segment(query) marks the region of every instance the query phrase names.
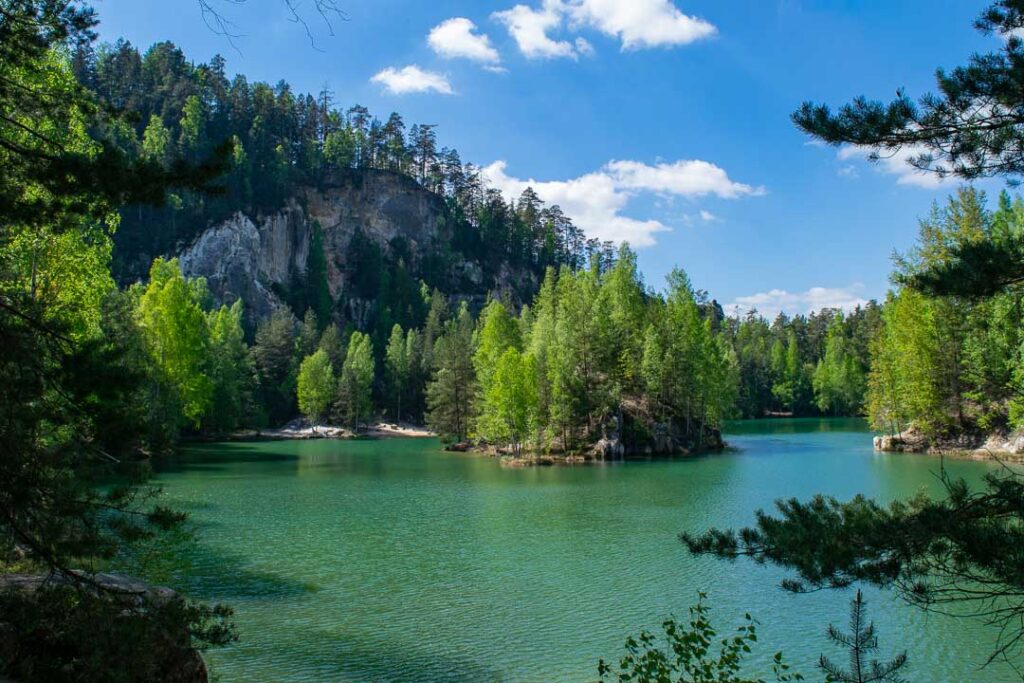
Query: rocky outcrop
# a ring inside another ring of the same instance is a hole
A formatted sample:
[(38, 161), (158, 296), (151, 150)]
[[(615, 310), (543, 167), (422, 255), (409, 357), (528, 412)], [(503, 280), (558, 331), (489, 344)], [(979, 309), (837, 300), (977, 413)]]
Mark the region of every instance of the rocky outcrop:
[(897, 434), (875, 436), (873, 440), (874, 450), (882, 452), (924, 453), (942, 455), (964, 456), (979, 459), (1004, 459), (1019, 460), (1024, 459), (1024, 430), (1019, 430), (1009, 433), (997, 432), (986, 435), (980, 432), (962, 432), (941, 437), (928, 437), (915, 428), (911, 427)]
[[(328, 286), (335, 301), (345, 295), (350, 309), (345, 314), (357, 324), (366, 317), (373, 302), (351, 298), (350, 282), (361, 264), (354, 262), (350, 245), (357, 230), (377, 245), (386, 258), (401, 258), (410, 273), (418, 274), (426, 257), (437, 247), (448, 244), (452, 236), (444, 220), (445, 206), (443, 198), (427, 190), (408, 177), (388, 172), (367, 170), (344, 175), (322, 189), (305, 189), (275, 213), (254, 215), (239, 211), (224, 221), (206, 229), (177, 255), (186, 276), (204, 276), (217, 303), (230, 303), (241, 298), (252, 315), (259, 320), (282, 304), (281, 295), (306, 268), (315, 223), (322, 231)], [(513, 285), (527, 275), (505, 269), (488, 278), (479, 263), (456, 258), (447, 277), (446, 293), (461, 299), (484, 296), (493, 283), (489, 279)]]

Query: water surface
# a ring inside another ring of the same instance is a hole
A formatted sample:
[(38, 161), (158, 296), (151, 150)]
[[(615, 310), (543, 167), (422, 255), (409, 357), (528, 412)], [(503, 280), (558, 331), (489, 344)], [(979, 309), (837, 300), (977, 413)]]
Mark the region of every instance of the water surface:
[[(198, 544), (182, 552), (176, 567), (179, 585), (198, 597), (233, 604), (243, 640), (207, 656), (222, 681), (594, 681), (598, 658), (618, 658), (626, 635), (657, 626), (667, 614), (684, 615), (700, 590), (708, 593), (718, 625), (731, 628), (747, 610), (761, 621), (758, 665), (779, 649), (811, 680), (819, 680), (813, 665), (822, 651), (846, 661), (825, 642), (824, 630), (830, 622), (846, 626), (849, 591), (794, 596), (777, 588), (783, 572), (746, 561), (730, 562), (690, 556), (676, 539), (678, 531), (749, 524), (754, 510), (782, 497), (807, 497), (819, 491), (847, 498), (859, 492), (887, 500), (924, 490), (939, 492), (938, 460), (923, 456), (875, 454), (862, 422), (846, 420), (781, 420), (733, 423), (728, 439), (736, 452), (685, 460), (567, 468), (501, 469), (492, 459), (442, 452), (434, 440), (272, 442), (199, 446), (158, 477), (172, 502), (190, 511), (200, 530)], [(980, 669), (995, 634), (976, 623), (917, 612), (884, 592), (866, 591), (886, 655), (905, 647), (912, 662), (909, 681), (1019, 681), (1006, 666)], [(958, 461), (946, 463), (953, 473), (977, 482), (992, 464)]]

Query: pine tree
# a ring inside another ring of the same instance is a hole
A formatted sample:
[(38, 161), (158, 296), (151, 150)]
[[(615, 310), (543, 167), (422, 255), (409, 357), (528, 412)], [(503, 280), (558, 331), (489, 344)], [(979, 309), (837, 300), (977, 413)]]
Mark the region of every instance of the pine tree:
[(834, 663), (824, 655), (820, 656), (819, 667), (825, 674), (825, 683), (901, 683), (903, 679), (898, 674), (908, 665), (906, 652), (901, 653), (887, 663), (868, 659), (878, 648), (878, 640), (873, 623), (867, 622), (866, 603), (860, 589), (851, 601), (850, 616), (850, 632), (845, 634), (832, 625), (828, 627), (827, 634), (830, 641), (848, 651), (850, 661), (849, 670), (845, 670)]
[(426, 387), (426, 424), (446, 442), (464, 442), (469, 435), (472, 421), (472, 408), (476, 391), (476, 380), (473, 363), (473, 319), (464, 304), (456, 319), (447, 321), (444, 326), (444, 332), (436, 341), (433, 354), (435, 370), (432, 378)]

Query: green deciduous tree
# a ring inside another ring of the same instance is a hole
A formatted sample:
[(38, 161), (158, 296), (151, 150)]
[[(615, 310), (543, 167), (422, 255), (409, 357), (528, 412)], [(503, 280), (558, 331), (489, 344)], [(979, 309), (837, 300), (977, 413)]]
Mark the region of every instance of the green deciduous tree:
[(197, 428), (210, 403), (213, 395), (213, 384), (207, 374), (209, 354), (209, 332), (204, 313), (200, 305), (200, 293), (182, 275), (176, 258), (169, 261), (156, 259), (150, 272), (150, 280), (139, 300), (138, 312), (139, 320), (156, 373), (158, 404), (166, 405), (171, 412), (162, 417), (171, 425), (188, 423)]
[[(763, 680), (744, 672), (746, 659), (757, 642), (757, 622), (748, 614), (744, 616), (744, 622), (731, 634), (720, 634), (712, 623), (704, 594), (700, 594), (698, 602), (689, 609), (689, 620), (684, 624), (671, 617), (663, 622), (663, 645), (655, 634), (643, 630), (638, 637), (628, 637), (625, 646), (626, 652), (619, 661), (617, 667), (602, 660), (598, 664), (599, 681), (612, 680), (621, 683), (763, 683)], [(773, 658), (772, 669), (776, 681), (802, 681), (804, 676), (791, 671), (779, 652)]]
[(538, 401), (536, 382), (536, 361), (530, 353), (522, 353), (513, 347), (509, 347), (498, 360), (493, 372), (491, 385), (484, 394), (482, 408), (477, 427), (479, 433), (486, 441), (508, 443), (513, 453), (518, 456), (536, 426)]
[(300, 366), (297, 379), (297, 396), (299, 409), (311, 422), (316, 423), (322, 419), (331, 403), (336, 387), (333, 367), (327, 354), (322, 350), (317, 350), (303, 360)]
[(361, 422), (367, 418), (372, 408), (372, 389), (375, 372), (375, 364), (371, 339), (368, 335), (355, 331), (350, 339), (335, 394), (335, 411), (353, 430), (357, 430)]
[(394, 406), (396, 420), (401, 421), (402, 403), (403, 396), (407, 391), (409, 382), (411, 378), (412, 360), (407, 342), (407, 336), (403, 331), (400, 325), (395, 324), (392, 329), (388, 344), (385, 351), (385, 377), (390, 405)]
[(212, 396), (206, 416), (202, 419), (203, 425), (217, 433), (224, 433), (239, 427), (248, 415), (252, 384), (252, 368), (242, 326), (243, 310), (242, 303), (240, 299), (229, 307), (223, 306), (207, 315), (210, 343), (210, 354), (208, 375), (213, 385)]
[(825, 354), (816, 367), (813, 377), (816, 404), (822, 412), (838, 415), (857, 414), (862, 409), (859, 404), (864, 394), (865, 378), (858, 359), (850, 349), (841, 317), (837, 317), (830, 326), (826, 341)]

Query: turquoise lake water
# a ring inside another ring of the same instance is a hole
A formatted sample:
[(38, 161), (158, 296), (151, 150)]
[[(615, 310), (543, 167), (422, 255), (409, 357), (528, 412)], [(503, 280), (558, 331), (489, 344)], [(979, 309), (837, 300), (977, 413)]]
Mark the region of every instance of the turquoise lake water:
[[(157, 477), (171, 503), (190, 511), (200, 539), (180, 552), (171, 582), (200, 598), (231, 603), (236, 610), (241, 642), (206, 655), (221, 681), (595, 681), (598, 658), (618, 659), (625, 636), (657, 627), (666, 615), (684, 616), (700, 590), (706, 592), (720, 631), (732, 629), (748, 611), (762, 623), (753, 668), (764, 667), (777, 649), (811, 680), (821, 680), (814, 666), (821, 652), (845, 662), (824, 637), (829, 622), (846, 627), (850, 591), (792, 595), (777, 588), (784, 572), (747, 561), (730, 562), (690, 556), (676, 538), (680, 531), (749, 524), (757, 507), (769, 507), (776, 498), (828, 493), (845, 498), (860, 492), (886, 501), (925, 490), (939, 493), (938, 459), (924, 456), (875, 454), (862, 422), (855, 420), (781, 420), (734, 423), (728, 429), (732, 453), (673, 461), (556, 468), (504, 469), (488, 457), (443, 452), (435, 440), (313, 441), (218, 444), (193, 448)], [(902, 604), (890, 593), (865, 590), (885, 656), (906, 648), (911, 662), (908, 681), (1020, 681), (1006, 664), (980, 668), (994, 641), (994, 631), (976, 622), (924, 613)], [(946, 461), (952, 473), (976, 483), (994, 464), (969, 461)]]

